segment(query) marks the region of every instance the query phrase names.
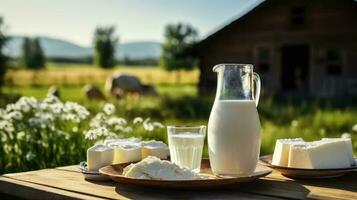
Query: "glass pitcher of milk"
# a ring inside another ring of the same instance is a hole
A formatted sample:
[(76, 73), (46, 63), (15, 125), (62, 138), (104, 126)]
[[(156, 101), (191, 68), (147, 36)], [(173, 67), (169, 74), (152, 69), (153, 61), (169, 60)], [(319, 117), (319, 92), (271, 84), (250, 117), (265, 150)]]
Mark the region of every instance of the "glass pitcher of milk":
[(217, 89), (216, 94), (215, 101), (212, 108), (208, 124), (208, 143), (210, 163), (213, 173), (220, 176), (247, 176), (254, 172), (259, 158), (260, 146), (260, 121), (256, 107), (259, 101), (260, 89), (260, 79), (257, 73), (253, 72), (253, 65), (249, 64), (219, 64), (213, 67), (213, 71), (218, 73)]

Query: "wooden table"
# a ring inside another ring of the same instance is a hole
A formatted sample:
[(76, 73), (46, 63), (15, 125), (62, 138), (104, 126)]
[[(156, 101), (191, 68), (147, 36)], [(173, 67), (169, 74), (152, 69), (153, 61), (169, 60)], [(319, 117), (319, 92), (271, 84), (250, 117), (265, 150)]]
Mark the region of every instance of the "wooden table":
[(320, 199), (357, 199), (357, 171), (339, 178), (315, 180), (294, 180), (284, 177), (274, 170), (272, 174), (264, 178), (251, 183), (230, 187), (223, 189), (200, 191), (169, 190), (145, 188), (120, 184), (113, 182), (93, 182), (84, 180), (82, 174), (78, 172), (77, 166), (69, 166), (57, 168), (10, 174), (6, 174), (0, 177), (0, 193), (30, 199), (39, 199), (43, 200), (48, 199), (303, 199), (307, 198)]

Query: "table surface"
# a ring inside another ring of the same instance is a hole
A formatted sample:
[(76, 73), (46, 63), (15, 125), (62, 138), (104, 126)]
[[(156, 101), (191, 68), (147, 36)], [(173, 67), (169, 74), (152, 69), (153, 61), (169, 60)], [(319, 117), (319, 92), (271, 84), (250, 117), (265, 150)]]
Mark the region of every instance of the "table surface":
[(0, 193), (16, 196), (28, 199), (132, 199), (238, 199), (304, 199), (308, 198), (317, 199), (357, 199), (357, 172), (353, 172), (338, 178), (314, 180), (295, 180), (284, 177), (279, 172), (274, 171), (266, 177), (250, 183), (246, 183), (242, 185), (230, 186), (223, 189), (194, 191), (180, 190), (169, 190), (157, 189), (126, 185), (113, 182), (100, 182), (86, 181), (83, 176), (78, 170), (78, 166), (68, 166), (52, 169), (46, 169), (34, 171), (0, 175)]

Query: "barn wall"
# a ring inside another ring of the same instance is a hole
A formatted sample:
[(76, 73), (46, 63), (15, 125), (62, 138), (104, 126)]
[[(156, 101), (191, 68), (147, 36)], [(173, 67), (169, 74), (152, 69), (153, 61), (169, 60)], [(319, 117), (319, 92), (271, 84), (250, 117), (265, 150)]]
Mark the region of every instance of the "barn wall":
[[(281, 49), (284, 45), (305, 44), (310, 47), (309, 78), (307, 79), (309, 87), (306, 91), (308, 93), (323, 96), (335, 95), (335, 89), (340, 94), (350, 94), (355, 83), (357, 88), (357, 6), (353, 1), (343, 0), (332, 0), (328, 1), (318, 0), (311, 1), (305, 0), (293, 0), (289, 1), (277, 0), (268, 0), (242, 18), (223, 29), (213, 36), (202, 42), (199, 47), (199, 55), (201, 74), (199, 87), (201, 91), (206, 91), (213, 92), (216, 84), (216, 75), (212, 71), (213, 66), (220, 63), (250, 63), (257, 64), (256, 51), (262, 47), (268, 47), (271, 51), (271, 56), (270, 60), (271, 66), (268, 72), (259, 72), (260, 68), (255, 68), (262, 77), (263, 85), (268, 93), (275, 93), (280, 91), (281, 87), (281, 70), (282, 66), (281, 59)], [(342, 74), (335, 76), (331, 76), (326, 73), (326, 52), (330, 49), (336, 50), (341, 54), (343, 67)], [(292, 8), (298, 6), (306, 7), (305, 24), (297, 27), (290, 24), (290, 12)]]

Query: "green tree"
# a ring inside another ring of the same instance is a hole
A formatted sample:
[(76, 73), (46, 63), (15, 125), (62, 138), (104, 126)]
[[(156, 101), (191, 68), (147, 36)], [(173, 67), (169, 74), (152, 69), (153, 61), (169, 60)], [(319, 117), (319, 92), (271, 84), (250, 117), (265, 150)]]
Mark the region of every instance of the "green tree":
[(34, 38), (32, 42), (33, 54), (33, 56), (34, 68), (38, 69), (46, 67), (45, 66), (45, 56), (41, 46), (39, 38)]
[(114, 25), (109, 27), (97, 27), (95, 31), (94, 36), (93, 43), (95, 51), (94, 54), (94, 61), (95, 65), (104, 68), (109, 68), (114, 67), (115, 63), (115, 48), (118, 42), (118, 38), (115, 34), (115, 29)]
[(3, 53), (3, 49), (8, 39), (4, 32), (4, 24), (3, 19), (4, 18), (0, 17), (0, 87), (4, 85), (5, 81), (4, 79), (6, 71), (6, 64), (7, 58)]
[[(195, 65), (195, 59), (192, 57), (183, 55), (183, 51), (196, 43), (198, 34), (195, 28), (187, 24), (180, 23), (176, 24), (170, 24), (165, 27), (165, 41), (162, 47), (162, 52), (160, 58), (160, 63), (159, 61), (161, 67), (168, 71), (174, 71), (182, 69), (187, 70), (191, 70)], [(180, 76), (178, 71), (177, 76), (177, 80), (179, 83)]]
[(31, 52), (31, 39), (27, 37), (26, 36), (23, 40), (22, 45), (21, 51), (22, 49), (21, 58), (21, 62), (22, 66), (27, 67), (25, 68), (30, 68), (33, 64), (32, 65)]
[(22, 48), (22, 55), (21, 57), (22, 65), (27, 68), (32, 69), (41, 69), (45, 67), (45, 56), (41, 46), (38, 38), (31, 39), (27, 37), (25, 37), (23, 41)]

